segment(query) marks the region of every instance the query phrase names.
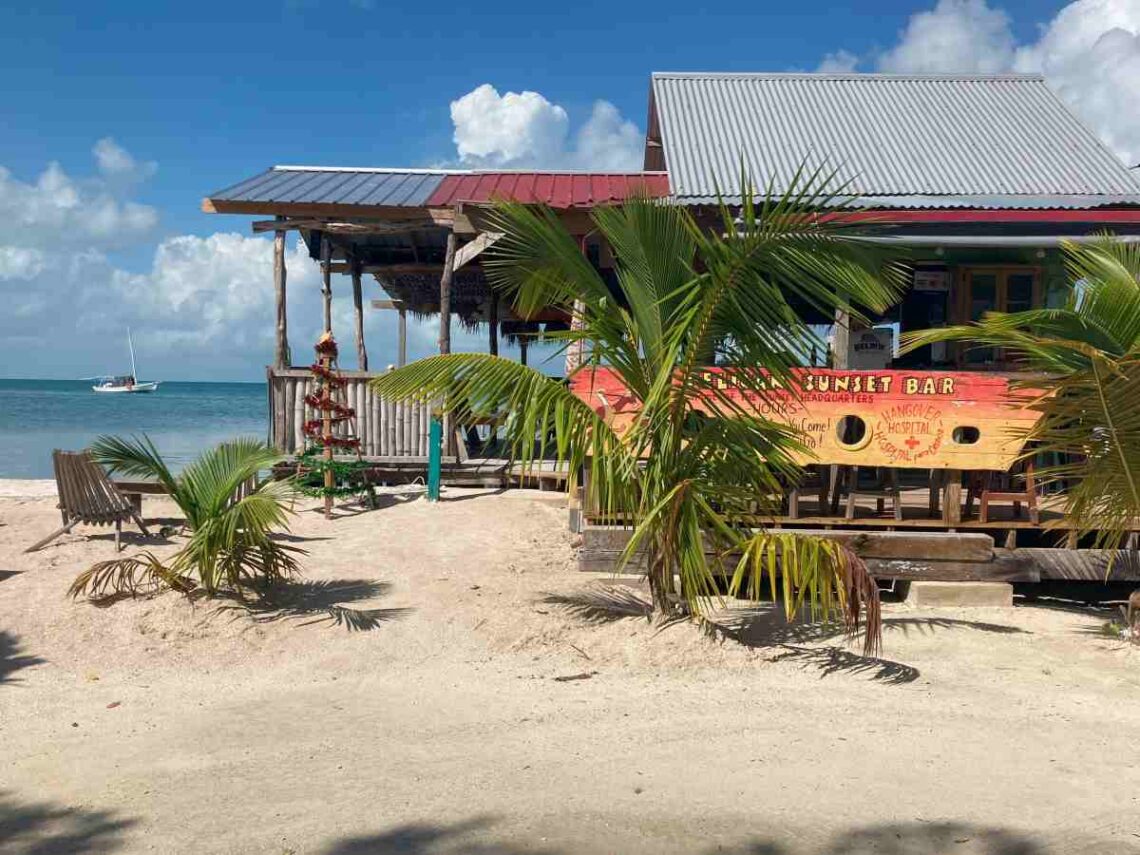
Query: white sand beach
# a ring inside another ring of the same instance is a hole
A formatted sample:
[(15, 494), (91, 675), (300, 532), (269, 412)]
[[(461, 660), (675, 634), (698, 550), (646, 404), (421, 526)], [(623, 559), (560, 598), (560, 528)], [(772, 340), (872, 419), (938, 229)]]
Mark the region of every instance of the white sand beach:
[[(174, 594), (98, 607), (65, 597), (70, 580), (90, 563), (114, 556), (110, 530), (81, 528), (32, 556), (21, 551), (59, 523), (42, 483), (2, 484), (0, 506), (0, 849), (7, 853), (457, 853), (779, 853), (944, 853), (1022, 855), (1140, 852), (1140, 650), (1098, 634), (1107, 614), (1044, 606), (923, 612), (888, 604), (882, 658), (866, 660), (840, 638), (786, 627), (767, 610), (731, 609), (715, 638), (686, 623), (657, 629), (639, 615), (639, 590), (578, 573), (560, 495), (530, 491), (449, 490), (435, 507), (414, 490), (392, 490), (377, 511), (346, 509), (331, 523), (309, 508), (297, 516), (293, 535), (309, 553), (290, 602), (277, 611), (246, 612), (225, 601), (191, 603)], [(153, 521), (176, 516), (173, 504), (147, 497), (144, 514)], [(173, 550), (130, 534), (127, 549)]]

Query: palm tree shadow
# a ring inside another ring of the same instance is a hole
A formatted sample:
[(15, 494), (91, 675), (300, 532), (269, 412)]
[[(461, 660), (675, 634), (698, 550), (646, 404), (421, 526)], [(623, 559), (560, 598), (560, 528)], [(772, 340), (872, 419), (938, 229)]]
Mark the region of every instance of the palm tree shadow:
[(326, 849), (321, 855), (556, 855), (556, 851), (548, 848), (539, 849), (529, 845), (518, 846), (505, 842), (488, 842), (483, 839), (494, 822), (493, 817), (479, 817), (449, 825), (421, 823), (408, 823), (376, 834), (343, 839)]
[(0, 790), (0, 851), (12, 855), (71, 855), (111, 853), (123, 848), (123, 834), (138, 822), (134, 819), (122, 818), (109, 811), (69, 807), (48, 802), (32, 803), (19, 801), (9, 793)]
[(14, 678), (10, 676), (16, 671), (42, 664), (47, 660), (38, 657), (22, 654), (18, 638), (7, 631), (0, 631), (0, 684), (19, 682), (19, 678)]
[[(1011, 829), (954, 821), (937, 822), (910, 822), (888, 823), (845, 830), (823, 845), (809, 849), (772, 839), (755, 839), (736, 847), (719, 847), (714, 851), (723, 855), (952, 855), (1047, 855), (1054, 851), (1039, 839)], [(1088, 840), (1080, 849), (1065, 847), (1059, 851), (1115, 852), (1106, 842)]]
[(349, 631), (370, 631), (378, 628), (381, 624), (403, 618), (413, 610), (409, 608), (355, 608), (343, 605), (347, 602), (358, 602), (382, 597), (391, 590), (391, 583), (373, 580), (340, 580), (291, 581), (275, 586), (259, 598), (241, 597), (237, 595), (226, 595), (229, 602), (219, 606), (217, 611), (231, 611), (246, 615), (256, 622), (296, 621), (302, 626), (321, 624), (342, 627)]
[(840, 638), (846, 634), (842, 627), (834, 623), (816, 623), (789, 621), (779, 603), (766, 603), (728, 610), (709, 619), (708, 631), (716, 636), (730, 639), (743, 646), (757, 648), (781, 647), (784, 652), (774, 657), (774, 661), (793, 659), (819, 670), (821, 679), (839, 673), (868, 676), (873, 680), (890, 684), (907, 684), (919, 679), (920, 671), (912, 666), (879, 657), (856, 654), (837, 645), (807, 647), (803, 645)]
[(631, 587), (619, 585), (606, 585), (566, 594), (545, 594), (539, 602), (561, 607), (570, 615), (592, 625), (599, 625), (613, 622), (632, 617), (637, 617), (649, 620), (652, 614), (652, 604)]

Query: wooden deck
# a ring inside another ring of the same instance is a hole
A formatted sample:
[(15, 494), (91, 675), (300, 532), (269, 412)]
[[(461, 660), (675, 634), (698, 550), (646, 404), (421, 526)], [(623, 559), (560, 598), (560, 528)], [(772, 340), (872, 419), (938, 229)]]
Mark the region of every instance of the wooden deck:
[[(874, 531), (851, 527), (844, 529), (804, 529), (803, 533), (843, 541), (862, 557), (871, 573), (880, 580), (971, 581), (1038, 582), (1053, 580), (1093, 582), (1140, 582), (1140, 556), (1135, 550), (1118, 553), (1109, 572), (1110, 553), (1106, 550), (1032, 547), (1004, 548), (996, 545), (993, 535), (981, 532), (920, 531)], [(623, 568), (619, 568), (619, 559), (630, 536), (630, 529), (613, 526), (587, 525), (582, 532), (582, 545), (578, 554), (579, 570), (591, 572), (645, 572), (645, 561), (639, 555)], [(730, 555), (723, 558), (725, 573), (734, 570), (739, 556)]]

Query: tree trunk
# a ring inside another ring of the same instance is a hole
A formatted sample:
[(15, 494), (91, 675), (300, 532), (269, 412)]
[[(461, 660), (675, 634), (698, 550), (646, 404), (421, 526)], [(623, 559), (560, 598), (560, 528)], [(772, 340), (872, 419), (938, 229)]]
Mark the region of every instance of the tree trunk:
[(653, 616), (654, 621), (661, 622), (672, 616), (676, 610), (673, 600), (673, 587), (672, 570), (667, 561), (661, 556), (652, 555), (649, 562), (648, 578), (652, 600)]

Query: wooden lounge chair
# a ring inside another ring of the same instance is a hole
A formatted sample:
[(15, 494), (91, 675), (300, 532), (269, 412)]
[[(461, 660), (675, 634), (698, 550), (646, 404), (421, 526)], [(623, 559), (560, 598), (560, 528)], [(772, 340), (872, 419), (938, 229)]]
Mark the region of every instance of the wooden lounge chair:
[(54, 450), (53, 463), (63, 526), (25, 551), (32, 552), (40, 549), (81, 522), (93, 525), (114, 525), (116, 549), (120, 549), (121, 522), (133, 519), (145, 535), (150, 535), (141, 517), (127, 497), (115, 487), (102, 467), (92, 460), (86, 451), (74, 452)]

